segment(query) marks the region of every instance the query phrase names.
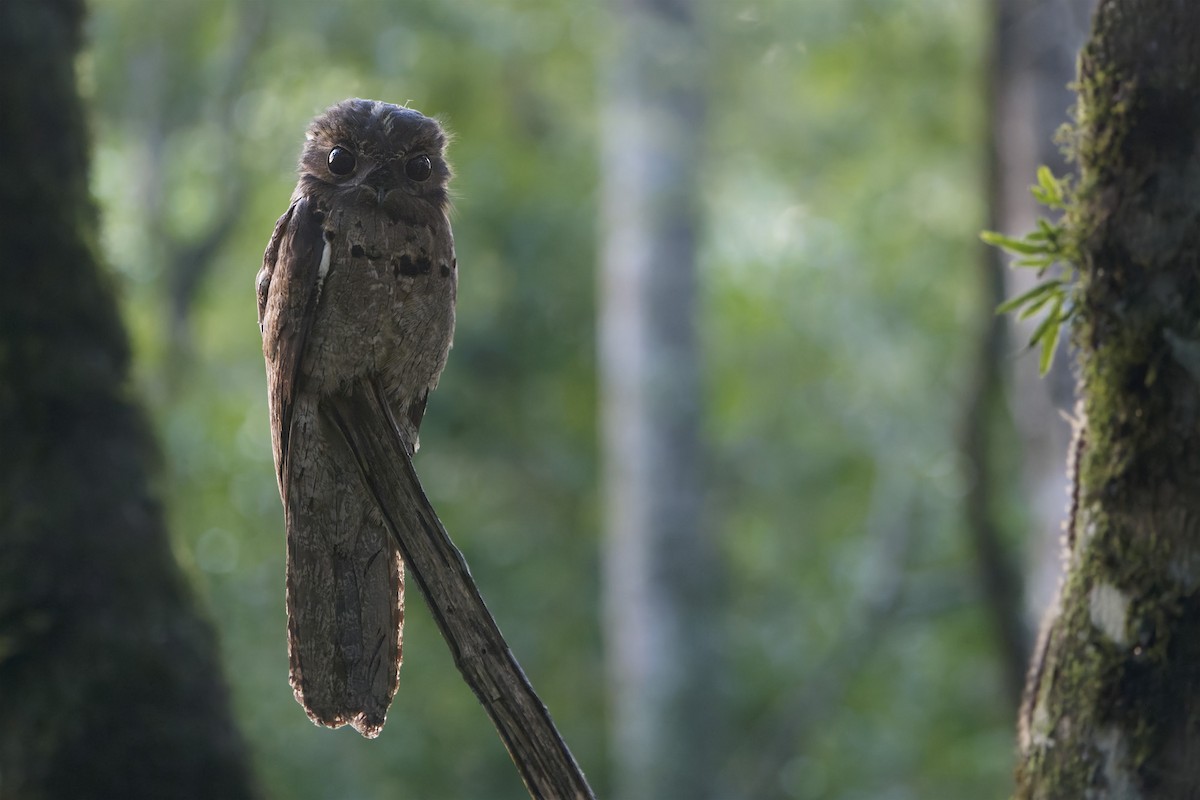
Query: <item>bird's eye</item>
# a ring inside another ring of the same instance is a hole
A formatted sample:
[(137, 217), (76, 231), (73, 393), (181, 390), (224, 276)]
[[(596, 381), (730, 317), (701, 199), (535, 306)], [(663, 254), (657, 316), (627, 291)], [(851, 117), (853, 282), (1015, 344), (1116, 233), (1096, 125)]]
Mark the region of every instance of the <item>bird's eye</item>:
[(341, 147), (335, 147), (330, 150), (328, 157), (328, 168), (333, 175), (340, 176), (346, 176), (352, 173), (356, 166), (356, 159), (354, 154), (348, 149)]
[(432, 172), (432, 164), (430, 158), (425, 155), (420, 155), (409, 160), (405, 166), (405, 172), (408, 178), (420, 182), (427, 180), (430, 176)]

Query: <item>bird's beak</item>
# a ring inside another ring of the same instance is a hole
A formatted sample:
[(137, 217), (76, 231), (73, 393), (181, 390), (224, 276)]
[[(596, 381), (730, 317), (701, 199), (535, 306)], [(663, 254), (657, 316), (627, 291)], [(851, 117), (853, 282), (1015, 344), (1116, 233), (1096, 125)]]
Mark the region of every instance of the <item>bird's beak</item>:
[(382, 165), (374, 168), (372, 172), (367, 176), (364, 182), (369, 188), (375, 192), (377, 202), (382, 205), (390, 192), (396, 188), (393, 176), (390, 169), (387, 165)]

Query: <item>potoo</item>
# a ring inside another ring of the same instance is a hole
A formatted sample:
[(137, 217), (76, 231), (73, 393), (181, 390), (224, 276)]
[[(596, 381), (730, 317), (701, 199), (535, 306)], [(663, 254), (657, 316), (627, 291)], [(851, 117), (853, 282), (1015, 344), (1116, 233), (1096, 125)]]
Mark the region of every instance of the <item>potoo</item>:
[(392, 425), (412, 455), (429, 393), (438, 383), (452, 340), (457, 279), (456, 261), (449, 219), (447, 137), (439, 123), (414, 110), (376, 101), (348, 99), (312, 120), (300, 157), (298, 181), (287, 210), (275, 226), (257, 277), (258, 313), (266, 365), (274, 458), (286, 523), (288, 636), (291, 686), (313, 722), (332, 727), (350, 724), (366, 737), (378, 736), (397, 685), (402, 643), (404, 564), (362, 479), (344, 433), (332, 423), (332, 406), (350, 392), (367, 391), (382, 399)]

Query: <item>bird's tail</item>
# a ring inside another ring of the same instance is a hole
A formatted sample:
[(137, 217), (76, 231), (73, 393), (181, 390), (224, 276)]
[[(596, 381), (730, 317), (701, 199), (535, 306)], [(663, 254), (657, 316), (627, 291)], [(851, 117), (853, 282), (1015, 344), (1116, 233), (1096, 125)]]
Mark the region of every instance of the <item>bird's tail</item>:
[(293, 435), (290, 447), (285, 511), (287, 534), (287, 603), (291, 683), (296, 697), (314, 722), (331, 727), (350, 724), (366, 737), (376, 737), (382, 728), (390, 702), (397, 689), (402, 639), (404, 569), (400, 556), (385, 527), (373, 496), (363, 486), (362, 477), (337, 425), (332, 420), (316, 399), (296, 409), (294, 425), (304, 426), (303, 435)]

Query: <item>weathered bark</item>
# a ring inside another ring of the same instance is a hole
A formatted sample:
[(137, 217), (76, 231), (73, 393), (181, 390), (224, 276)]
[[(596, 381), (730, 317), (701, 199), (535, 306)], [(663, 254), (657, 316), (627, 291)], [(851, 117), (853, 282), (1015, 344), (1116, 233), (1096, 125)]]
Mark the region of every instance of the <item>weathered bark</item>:
[(1200, 7), (1187, 0), (1102, 0), (1080, 63), (1080, 104), (1076, 143), (1082, 179), (1069, 223), (1081, 249), (1078, 321), (1073, 338), (1079, 350), (1084, 419), (1079, 441), (1074, 510), (1068, 532), (1068, 569), (1058, 607), (1036, 656), (1022, 719), (1018, 798), (1186, 798), (1200, 795), (1200, 588), (1200, 149)]
[(719, 694), (716, 690), (719, 581), (709, 526), (704, 523), (700, 436), (701, 394), (696, 327), (696, 256), (700, 190), (698, 177), (705, 121), (703, 47), (693, 5), (687, 0), (613, 0), (614, 46), (609, 52), (602, 95), (602, 264), (599, 333), (607, 521), (604, 585), (612, 721), (611, 738), (617, 796), (627, 800), (712, 797), (715, 790), (714, 772), (720, 750)]
[(0, 186), (0, 446), (0, 798), (241, 798), (255, 796), (240, 739), (229, 716), (227, 692), (220, 677), (212, 631), (199, 615), (171, 553), (159, 506), (150, 489), (153, 445), (142, 415), (126, 396), (129, 353), (112, 290), (97, 263), (97, 223), (87, 183), (87, 136), (73, 74), (83, 14), (81, 1), (7, 0), (0, 4), (0, 135), (7, 164)]

